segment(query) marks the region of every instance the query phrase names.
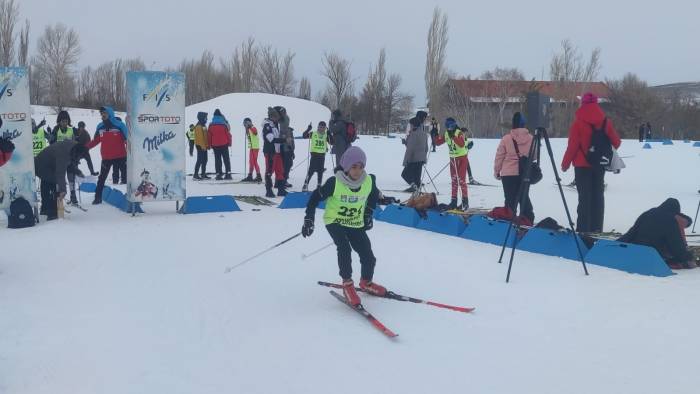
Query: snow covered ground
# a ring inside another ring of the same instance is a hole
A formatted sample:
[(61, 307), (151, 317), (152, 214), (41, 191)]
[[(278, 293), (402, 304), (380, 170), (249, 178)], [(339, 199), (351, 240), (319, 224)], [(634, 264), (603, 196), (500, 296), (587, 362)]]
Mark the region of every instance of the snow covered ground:
[[(115, 393), (468, 393), (695, 393), (700, 382), (695, 369), (700, 341), (697, 334), (700, 270), (685, 271), (668, 278), (646, 277), (589, 265), (590, 276), (584, 277), (580, 263), (518, 251), (510, 285), (503, 282), (507, 266), (497, 264), (499, 247), (378, 222), (370, 234), (378, 261), (375, 280), (400, 293), (478, 309), (472, 315), (360, 295), (366, 307), (400, 336), (394, 341), (385, 338), (354, 312), (331, 297), (316, 280), (338, 281), (335, 251), (331, 247), (306, 260), (300, 257), (331, 242), (318, 214), (316, 231), (310, 239), (298, 238), (225, 275), (224, 269), (300, 231), (304, 212), (240, 204), (244, 212), (177, 216), (174, 203), (144, 204), (145, 214), (133, 218), (108, 205), (90, 206), (91, 194), (82, 194), (87, 213), (75, 210), (64, 219), (21, 230), (0, 229), (0, 393)], [(641, 212), (671, 196), (679, 199), (684, 212), (693, 215), (698, 202), (700, 149), (680, 142), (643, 151), (640, 142), (625, 140), (620, 152), (629, 167), (619, 175), (607, 175), (606, 230), (625, 231)], [(376, 175), (381, 189), (405, 189), (400, 176), (404, 148), (398, 139), (363, 137), (357, 143), (368, 152), (368, 170)], [(536, 218), (551, 216), (565, 224), (564, 211), (547, 160), (544, 180), (532, 189)], [(469, 155), (477, 180), (497, 184), (490, 174), (497, 140), (478, 140)], [(210, 185), (188, 181), (188, 194), (263, 195), (261, 185)], [(501, 188), (471, 187), (470, 205), (488, 207), (503, 204)], [(448, 160), (445, 146), (430, 156), (429, 172), (434, 176)], [(243, 172), (243, 149), (235, 136), (231, 162), (236, 172)], [(449, 199), (449, 177), (445, 171), (436, 180), (442, 203)], [(306, 167), (304, 163), (292, 173), (293, 190), (300, 189)], [(552, 140), (558, 167), (565, 140)], [(306, 143), (297, 141), (297, 163), (306, 158)], [(564, 192), (575, 219), (576, 193)], [(570, 171), (562, 177), (567, 184), (574, 176)], [(241, 120), (227, 115), (234, 128)], [(318, 118), (301, 120), (300, 127)], [(188, 157), (188, 170), (195, 162)]]

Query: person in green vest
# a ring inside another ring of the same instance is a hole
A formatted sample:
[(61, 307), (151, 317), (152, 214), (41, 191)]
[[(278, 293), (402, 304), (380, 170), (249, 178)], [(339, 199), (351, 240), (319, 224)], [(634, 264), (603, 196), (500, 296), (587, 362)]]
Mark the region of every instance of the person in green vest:
[(194, 148), (195, 144), (195, 133), (194, 126), (195, 125), (191, 124), (189, 125), (189, 129), (186, 133), (186, 136), (188, 140), (189, 146), (189, 157), (193, 157)]
[[(258, 156), (260, 148), (260, 143), (257, 129), (253, 125), (251, 118), (245, 118), (243, 124), (245, 128), (247, 146), (249, 150), (249, 168), (247, 177), (242, 180), (242, 182), (256, 182), (261, 183), (262, 179), (260, 169), (258, 162)], [(253, 178), (253, 171), (255, 171), (257, 177)]]
[(439, 135), (436, 141), (436, 145), (441, 145), (445, 142), (448, 146), (449, 152), (449, 160), (450, 172), (452, 180), (451, 201), (447, 209), (457, 209), (458, 188), (461, 189), (462, 199), (462, 203), (459, 208), (463, 210), (467, 210), (469, 206), (467, 184), (466, 180), (468, 163), (468, 140), (466, 136), (458, 126), (456, 121), (452, 118), (446, 118), (445, 123), (446, 133)]
[(304, 192), (308, 191), (308, 186), (310, 179), (314, 173), (317, 173), (317, 188), (322, 186), (323, 173), (325, 170), (325, 156), (328, 150), (329, 139), (326, 127), (326, 122), (320, 120), (316, 131), (311, 131), (312, 126), (310, 123), (307, 129), (302, 135), (304, 139), (309, 139), (309, 148), (310, 156), (308, 170), (302, 189)]
[(376, 177), (365, 172), (366, 155), (359, 147), (351, 146), (344, 152), (339, 163), (340, 167), (334, 176), (330, 177), (322, 187), (316, 189), (309, 198), (301, 234), (306, 238), (313, 233), (316, 208), (321, 201), (327, 201), (323, 217), (324, 223), (337, 248), (338, 263), (344, 296), (350, 305), (358, 306), (361, 301), (355, 289), (352, 277), (351, 253), (354, 249), (360, 257), (361, 273), (359, 287), (372, 295), (383, 296), (388, 291), (382, 286), (372, 281), (376, 262), (367, 233), (373, 226), (373, 211), (380, 199), (384, 199), (376, 184)]
[(69, 125), (71, 125), (71, 120), (68, 112), (64, 110), (59, 112), (57, 116), (56, 125), (53, 130), (54, 134), (54, 139), (53, 143), (62, 141), (67, 140), (74, 140), (75, 134), (73, 127)]
[(32, 134), (33, 156), (35, 157), (49, 145), (46, 131), (44, 127), (46, 123), (43, 119), (38, 126), (33, 118), (32, 120)]

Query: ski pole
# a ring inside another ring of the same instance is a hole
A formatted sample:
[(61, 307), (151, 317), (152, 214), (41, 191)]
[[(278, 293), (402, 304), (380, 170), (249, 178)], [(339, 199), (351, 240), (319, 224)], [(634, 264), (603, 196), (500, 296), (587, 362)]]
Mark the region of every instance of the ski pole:
[(448, 163), (444, 165), (441, 169), (433, 178), (433, 179), (438, 178), (438, 177), (448, 166), (450, 164), (448, 160)]
[(430, 182), (433, 187), (435, 190), (437, 195), (439, 195), (440, 194), (436, 187), (432, 177), (429, 172), (426, 165), (425, 167), (424, 165), (424, 170), (425, 172), (428, 176), (431, 182)]
[(308, 254), (302, 254), (302, 259), (306, 259), (324, 250), (333, 245), (334, 245), (334, 242), (331, 242), (326, 245)]
[(299, 163), (290, 170), (290, 173), (298, 167), (303, 164), (308, 160), (308, 157), (303, 160), (303, 161)]
[(700, 212), (700, 200), (698, 203), (698, 208), (696, 209), (696, 213), (695, 218), (693, 224), (692, 232), (694, 235), (695, 231), (695, 226), (697, 222), (698, 216), (698, 212)]
[(243, 265), (248, 262), (253, 260), (258, 257), (296, 238), (301, 235), (301, 231), (292, 236), (266, 249), (257, 254), (234, 265), (226, 268), (225, 273), (229, 273), (234, 269)]

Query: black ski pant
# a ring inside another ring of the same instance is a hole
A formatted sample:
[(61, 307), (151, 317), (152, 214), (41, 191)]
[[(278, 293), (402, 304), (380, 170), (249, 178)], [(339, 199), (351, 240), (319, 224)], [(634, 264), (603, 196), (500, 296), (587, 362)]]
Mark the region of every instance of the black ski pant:
[(422, 168), (424, 163), (422, 162), (412, 162), (407, 164), (401, 174), (401, 176), (409, 185), (413, 184), (420, 187), (421, 183)]
[(294, 154), (292, 151), (287, 151), (282, 153), (283, 167), (284, 179), (287, 180), (289, 179), (289, 175), (292, 167), (293, 166)]
[(323, 174), (325, 170), (325, 153), (315, 153), (311, 152), (310, 155), (310, 159), (309, 166), (305, 181), (304, 182), (307, 186), (313, 174), (315, 173), (317, 174), (318, 184), (319, 188), (322, 184)]
[(230, 160), (229, 153), (229, 149), (227, 145), (221, 146), (213, 147), (215, 158), (215, 170), (218, 175), (223, 175), (222, 168), (222, 160), (224, 165), (226, 174), (229, 174), (231, 170)]
[(189, 146), (189, 154), (191, 158), (193, 155), (195, 143), (194, 140), (188, 140)]
[(86, 152), (82, 157), (84, 160), (85, 158), (86, 163), (91, 174), (91, 175), (95, 172), (93, 163), (91, 159), (91, 156), (89, 152)]
[(112, 180), (114, 184), (118, 184), (121, 177), (121, 183), (125, 184), (127, 176), (126, 172), (127, 166), (127, 161), (126, 157), (121, 158), (110, 160), (112, 163)]
[(596, 169), (588, 167), (575, 167), (575, 176), (576, 186), (578, 193), (577, 223), (576, 230), (579, 232), (602, 232), (604, 219), (604, 182), (605, 170), (601, 168)]
[(339, 274), (343, 280), (348, 280), (352, 278), (351, 251), (355, 250), (358, 254), (360, 258), (361, 268), (361, 279), (365, 279), (371, 281), (373, 277), (376, 260), (371, 248), (371, 243), (364, 228), (353, 228), (341, 226), (342, 225), (334, 223), (325, 226), (327, 229), (337, 248)]
[(520, 214), (534, 222), (534, 213), (532, 204), (529, 195), (529, 185), (524, 192), (519, 202), (518, 199), (518, 193), (523, 179), (519, 176), (505, 176), (501, 177), (505, 200), (505, 206), (509, 207), (516, 215), (518, 204), (520, 204)]
[(198, 146), (196, 146), (197, 153), (197, 157), (194, 170), (194, 175), (198, 175), (201, 166), (201, 176), (206, 176), (206, 168), (208, 160), (208, 149), (203, 149)]
[(101, 163), (100, 173), (99, 175), (95, 193), (95, 199), (102, 199), (102, 194), (107, 177), (111, 167), (115, 171), (118, 169), (122, 160), (125, 162), (127, 158), (119, 158), (115, 159), (103, 160)]
[(44, 214), (51, 218), (57, 217), (58, 209), (57, 204), (57, 200), (58, 194), (56, 191), (56, 183), (41, 180), (40, 184), (41, 192), (41, 196), (42, 202), (40, 210), (40, 214)]

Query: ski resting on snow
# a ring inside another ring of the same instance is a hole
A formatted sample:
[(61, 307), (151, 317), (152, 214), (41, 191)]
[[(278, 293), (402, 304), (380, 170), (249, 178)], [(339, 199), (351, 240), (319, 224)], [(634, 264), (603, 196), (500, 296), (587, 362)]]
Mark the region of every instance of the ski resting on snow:
[[(464, 307), (456, 306), (424, 300), (417, 298), (401, 295), (388, 290), (385, 296), (380, 296), (372, 295), (379, 298), (385, 298), (400, 301), (402, 301), (423, 304), (464, 313), (470, 313), (474, 311), (475, 307)], [(318, 281), (317, 283), (322, 286), (338, 289), (342, 289), (342, 285), (323, 281)], [(359, 287), (355, 287), (357, 291), (360, 291), (369, 294), (363, 289)]]
[(368, 320), (374, 327), (385, 335), (390, 338), (395, 338), (399, 336), (389, 329), (364, 308), (361, 304), (354, 306), (348, 303), (348, 301), (343, 296), (332, 290), (329, 290), (330, 294), (347, 306), (357, 312)]

